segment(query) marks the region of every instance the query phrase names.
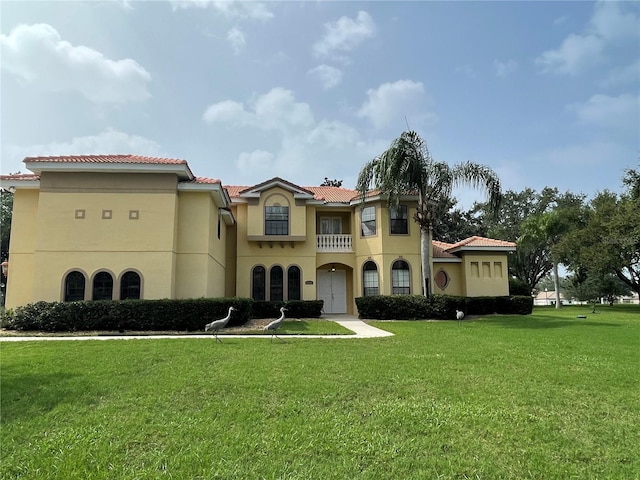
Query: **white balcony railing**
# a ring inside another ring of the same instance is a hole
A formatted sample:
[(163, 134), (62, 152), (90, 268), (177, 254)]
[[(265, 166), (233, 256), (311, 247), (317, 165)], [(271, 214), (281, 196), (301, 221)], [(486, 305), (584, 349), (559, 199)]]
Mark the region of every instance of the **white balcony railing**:
[(352, 235), (348, 234), (327, 234), (323, 235), (316, 235), (317, 245), (317, 252), (352, 252)]

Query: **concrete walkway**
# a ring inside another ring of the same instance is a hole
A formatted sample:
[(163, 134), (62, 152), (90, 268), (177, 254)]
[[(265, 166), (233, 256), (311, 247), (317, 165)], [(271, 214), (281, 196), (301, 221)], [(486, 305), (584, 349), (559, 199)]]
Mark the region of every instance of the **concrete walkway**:
[[(375, 338), (392, 336), (395, 334), (374, 327), (350, 315), (324, 315), (322, 319), (335, 322), (355, 333), (350, 335), (280, 335), (280, 337), (288, 339), (305, 339), (309, 338), (336, 339)], [(92, 336), (0, 336), (0, 342), (42, 341), (87, 340), (120, 340), (143, 339), (213, 339), (213, 334), (200, 335), (196, 334), (191, 335), (114, 335)], [(246, 338), (271, 338), (271, 334), (265, 335), (221, 334), (217, 336), (221, 339)]]

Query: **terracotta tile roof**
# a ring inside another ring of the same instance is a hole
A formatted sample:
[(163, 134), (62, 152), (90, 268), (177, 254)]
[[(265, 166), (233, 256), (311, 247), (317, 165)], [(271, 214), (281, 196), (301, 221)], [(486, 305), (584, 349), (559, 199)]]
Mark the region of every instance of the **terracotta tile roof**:
[(39, 180), (40, 176), (39, 175), (31, 174), (9, 174), (7, 175), (0, 175), (0, 180), (10, 181), (11, 180)]
[(47, 162), (70, 163), (97, 163), (120, 164), (124, 163), (137, 164), (187, 164), (186, 160), (170, 158), (164, 158), (125, 154), (116, 154), (114, 155), (79, 155), (57, 156), (46, 156), (26, 157), (22, 162)]
[(235, 198), (239, 197), (239, 193), (251, 187), (243, 186), (232, 186), (228, 185), (224, 187), (227, 189), (227, 190), (231, 198)]
[(327, 203), (348, 203), (356, 197), (358, 193), (356, 190), (346, 189), (339, 187), (320, 186), (316, 187), (303, 187), (313, 193), (315, 200), (321, 200)]
[(202, 177), (195, 177), (195, 179), (190, 183), (207, 184), (222, 184), (221, 180), (212, 178)]
[[(358, 191), (339, 187), (321, 186), (294, 186), (297, 188), (313, 194), (315, 200), (327, 203), (343, 203), (347, 204), (358, 199)], [(231, 185), (225, 186), (231, 198), (237, 198), (245, 191), (250, 190), (269, 182), (263, 182), (255, 186), (237, 186)], [(367, 194), (367, 197), (379, 194), (373, 191)]]
[(432, 240), (433, 250), (433, 258), (459, 258), (454, 255), (445, 251), (453, 245), (443, 242)]
[(473, 236), (458, 242), (450, 246), (448, 250), (461, 247), (510, 247), (515, 248), (516, 244), (513, 242), (504, 241), (477, 236)]
[(275, 177), (247, 188), (239, 193), (244, 193), (245, 191), (254, 190), (259, 190), (263, 187), (268, 185), (272, 183), (280, 183), (289, 187), (296, 190), (301, 190), (309, 194), (313, 193), (309, 191), (304, 187), (299, 186), (293, 183), (283, 179), (279, 177)]

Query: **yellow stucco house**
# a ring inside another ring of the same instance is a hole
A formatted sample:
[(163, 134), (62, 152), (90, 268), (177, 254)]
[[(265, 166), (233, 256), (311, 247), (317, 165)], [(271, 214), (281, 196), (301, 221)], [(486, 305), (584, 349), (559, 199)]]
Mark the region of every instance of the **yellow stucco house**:
[[(6, 305), (7, 309), (37, 301), (146, 298), (250, 297), (259, 300), (324, 300), (325, 313), (355, 313), (356, 296), (421, 293), (419, 228), (413, 221), (417, 197), (405, 196), (398, 207), (390, 208), (385, 198), (370, 194), (362, 204), (355, 190), (333, 187), (302, 187), (276, 177), (253, 186), (228, 186), (216, 179), (196, 177), (184, 160), (125, 155), (91, 155), (54, 157), (28, 157), (23, 161), (32, 174), (1, 176), (1, 186), (15, 191), (9, 259)], [(514, 244), (475, 236), (455, 244), (432, 242), (432, 292), (461, 296), (508, 295), (507, 254), (516, 249)]]

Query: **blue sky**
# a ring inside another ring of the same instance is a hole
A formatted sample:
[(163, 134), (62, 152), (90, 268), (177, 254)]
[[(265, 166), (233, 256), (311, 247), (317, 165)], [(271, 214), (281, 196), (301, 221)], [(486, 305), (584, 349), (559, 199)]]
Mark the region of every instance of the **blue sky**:
[[(361, 165), (383, 151), (408, 125), (425, 138), (435, 159), (452, 163), (469, 160), (491, 166), (500, 176), (505, 189), (556, 187), (589, 195), (606, 188), (620, 191), (623, 168), (636, 167), (640, 153), (640, 2), (340, 2), (128, 1), (104, 2), (1, 2), (1, 172), (25, 171), (21, 160), (29, 155), (134, 153), (187, 159), (195, 175), (221, 179), (224, 185), (252, 185), (278, 175), (300, 185), (319, 185), (325, 177), (343, 179), (345, 187), (353, 188)], [(482, 197), (463, 190), (455, 192), (465, 206)]]

